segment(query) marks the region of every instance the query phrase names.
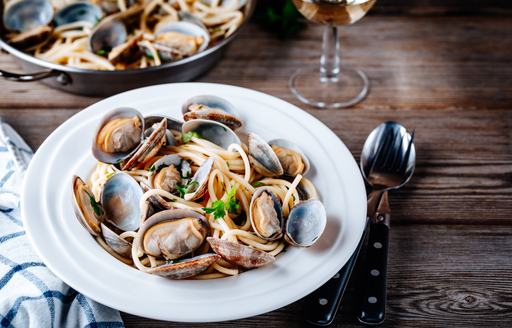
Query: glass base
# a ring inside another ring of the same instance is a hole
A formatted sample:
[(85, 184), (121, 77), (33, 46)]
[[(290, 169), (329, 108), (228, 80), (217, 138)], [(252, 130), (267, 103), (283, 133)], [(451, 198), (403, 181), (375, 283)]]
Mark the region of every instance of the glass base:
[(369, 80), (361, 70), (341, 67), (337, 78), (333, 79), (327, 79), (321, 77), (319, 68), (305, 68), (297, 70), (291, 77), (289, 81), (289, 86), (292, 92), (301, 102), (321, 109), (344, 108), (349, 107), (358, 103), (365, 98), (369, 90)]

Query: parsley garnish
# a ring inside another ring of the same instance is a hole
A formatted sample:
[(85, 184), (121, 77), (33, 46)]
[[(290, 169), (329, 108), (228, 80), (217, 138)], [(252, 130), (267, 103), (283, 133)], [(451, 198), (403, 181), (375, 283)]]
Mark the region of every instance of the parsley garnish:
[(256, 188), (262, 186), (266, 185), (265, 184), (259, 181), (255, 181), (257, 182), (252, 183), (252, 186)]
[(98, 217), (103, 215), (103, 211), (99, 203), (97, 202), (96, 201), (94, 197), (88, 193), (87, 193), (89, 197), (90, 203), (95, 213)]
[(226, 201), (218, 200), (212, 203), (212, 207), (208, 208), (203, 208), (204, 211), (209, 214), (213, 214), (214, 219), (218, 219), (222, 218), (226, 215), (226, 211), (233, 214), (237, 212), (240, 207), (236, 198), (235, 197), (236, 191), (236, 187), (232, 187), (226, 195)]
[(108, 55), (108, 51), (105, 49), (101, 49), (97, 51), (96, 54), (100, 56), (106, 56)]
[(193, 180), (188, 183), (189, 184), (184, 185), (179, 183), (176, 185), (176, 188), (179, 193), (181, 198), (183, 198), (185, 194), (191, 193), (195, 191), (199, 185), (199, 183), (195, 180)]
[(194, 131), (191, 131), (183, 134), (182, 135), (182, 139), (183, 143), (187, 143), (190, 142), (193, 137), (200, 138), (200, 134)]

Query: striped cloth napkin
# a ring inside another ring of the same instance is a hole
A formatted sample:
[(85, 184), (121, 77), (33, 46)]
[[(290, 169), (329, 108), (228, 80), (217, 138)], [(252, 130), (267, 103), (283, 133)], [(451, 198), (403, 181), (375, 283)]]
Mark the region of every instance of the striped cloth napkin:
[(24, 231), (19, 212), (19, 194), (21, 190), (21, 182), (28, 163), (32, 156), (32, 151), (16, 132), (8, 125), (0, 121), (0, 327), (60, 327), (124, 327), (119, 312), (90, 300), (65, 284), (52, 273), (36, 255)]

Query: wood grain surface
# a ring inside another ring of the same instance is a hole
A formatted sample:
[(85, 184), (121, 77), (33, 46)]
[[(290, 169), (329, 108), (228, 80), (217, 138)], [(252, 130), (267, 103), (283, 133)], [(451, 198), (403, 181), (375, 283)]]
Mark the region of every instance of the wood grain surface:
[[(234, 42), (218, 65), (199, 80), (243, 86), (265, 92), (296, 104), (321, 120), (338, 135), (357, 158), (367, 134), (383, 120), (396, 120), (410, 128), (416, 128), (417, 169), (412, 180), (404, 189), (391, 194), (392, 224), (389, 272), (389, 297), (387, 327), (510, 327), (512, 320), (512, 161), (512, 11), (507, 0), (491, 0), (482, 6), (480, 1), (440, 0), (419, 0), (413, 3), (403, 0), (380, 0), (370, 15), (358, 24), (341, 29), (343, 63), (364, 69), (371, 81), (371, 92), (367, 99), (353, 108), (342, 110), (315, 110), (299, 104), (288, 91), (287, 80), (294, 70), (305, 65), (317, 65), (320, 51), (321, 27), (311, 26), (293, 40), (279, 40), (252, 23)], [(0, 81), (0, 117), (14, 126), (32, 147), (37, 148), (56, 127), (81, 109), (99, 99), (64, 94), (40, 84), (25, 84)], [(301, 315), (304, 304), (300, 301), (279, 310), (244, 320), (204, 325), (160, 322), (124, 314), (126, 327), (304, 327)], [(352, 290), (345, 298), (342, 310), (335, 322), (336, 327), (355, 327), (354, 305), (357, 301), (357, 292)], [(0, 54), (0, 69), (20, 71), (8, 55)]]

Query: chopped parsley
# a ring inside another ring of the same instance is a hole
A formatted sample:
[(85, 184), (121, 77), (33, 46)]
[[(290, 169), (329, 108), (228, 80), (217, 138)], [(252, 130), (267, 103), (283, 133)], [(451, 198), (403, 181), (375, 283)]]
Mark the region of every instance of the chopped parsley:
[(115, 173), (114, 172), (110, 172), (106, 174), (106, 178), (107, 180), (111, 178), (114, 174), (115, 176)]
[(177, 184), (176, 188), (179, 193), (181, 198), (182, 198), (186, 195), (185, 194), (191, 193), (195, 191), (199, 185), (199, 183), (195, 180), (193, 180), (188, 183), (184, 185), (179, 183)]
[(233, 214), (237, 212), (240, 207), (240, 205), (235, 197), (236, 191), (236, 187), (232, 187), (226, 195), (226, 201), (218, 200), (212, 203), (212, 207), (208, 208), (203, 208), (204, 211), (209, 214), (213, 214), (214, 219), (218, 219), (222, 218), (226, 215), (226, 211)]
[(193, 137), (200, 138), (202, 137), (198, 133), (194, 131), (191, 131), (183, 134), (182, 135), (182, 139), (183, 143), (187, 143), (190, 142)]
[(99, 50), (95, 53), (99, 56), (103, 56), (104, 57), (108, 55), (108, 51), (105, 49), (101, 49)]
[(96, 201), (94, 197), (88, 193), (87, 193), (89, 197), (90, 203), (96, 215), (97, 216), (99, 217), (103, 215), (103, 209), (102, 209), (100, 204), (97, 202)]
[(265, 184), (259, 181), (255, 181), (257, 182), (252, 183), (252, 186), (256, 188), (262, 186), (266, 185)]

